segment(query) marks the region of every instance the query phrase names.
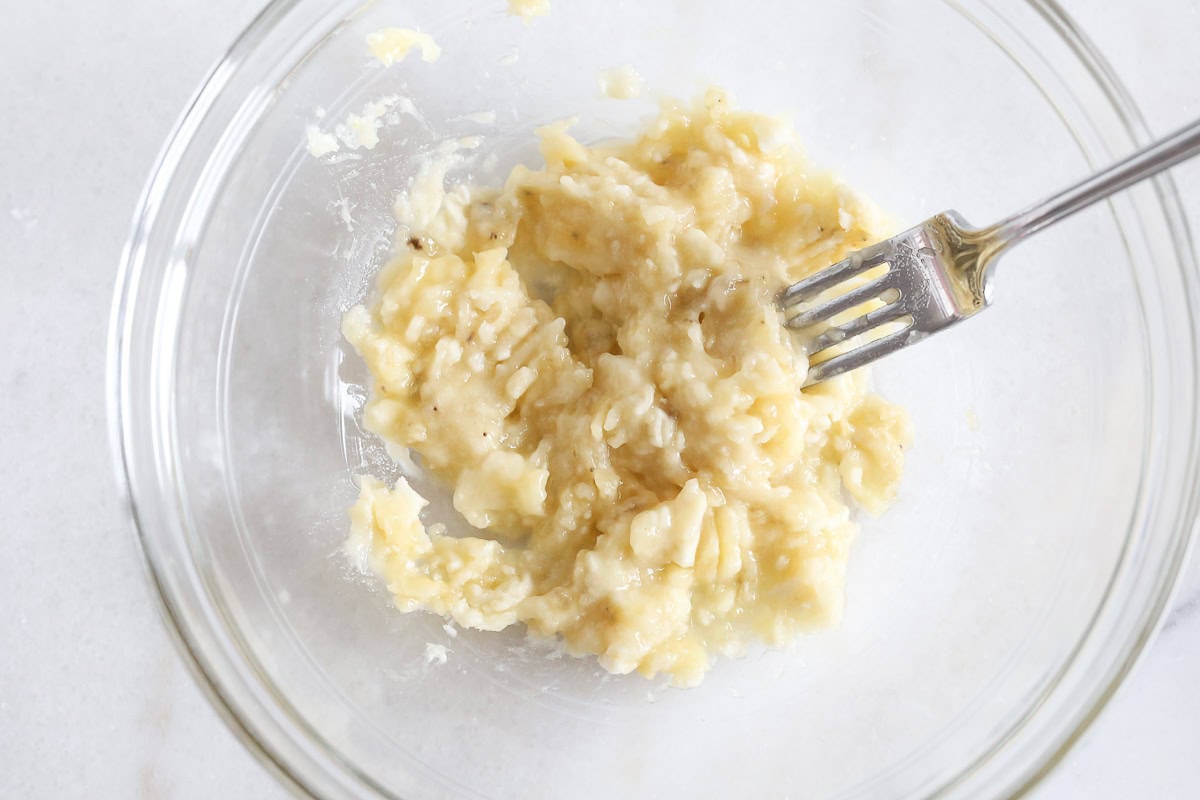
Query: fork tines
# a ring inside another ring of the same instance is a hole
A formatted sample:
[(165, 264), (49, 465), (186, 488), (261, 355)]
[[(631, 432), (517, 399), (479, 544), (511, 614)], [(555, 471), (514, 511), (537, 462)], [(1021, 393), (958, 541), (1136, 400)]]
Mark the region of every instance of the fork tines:
[[(861, 366), (905, 345), (913, 318), (899, 303), (900, 293), (884, 247), (877, 246), (853, 254), (841, 261), (802, 280), (788, 288), (780, 298), (785, 314), (795, 311), (784, 323), (794, 330), (813, 329), (820, 324), (874, 301), (875, 306), (847, 321), (827, 327), (807, 343), (807, 350), (812, 363), (805, 385), (810, 385)], [(863, 284), (823, 300), (820, 296), (841, 285), (879, 267), (887, 267), (886, 271)], [(820, 356), (830, 349), (860, 339), (851, 349), (821, 360)], [(873, 332), (880, 334), (871, 339)]]

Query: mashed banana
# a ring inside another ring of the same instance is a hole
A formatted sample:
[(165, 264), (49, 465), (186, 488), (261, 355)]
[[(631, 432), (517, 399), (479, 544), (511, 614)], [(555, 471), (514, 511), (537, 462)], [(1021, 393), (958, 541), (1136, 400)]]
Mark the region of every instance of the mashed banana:
[(699, 683), (714, 653), (738, 654), (753, 637), (776, 644), (811, 626), (832, 624), (841, 617), (847, 553), (856, 532), (850, 502), (879, 513), (895, 495), (910, 425), (904, 412), (869, 392), (862, 370), (801, 391), (807, 360), (781, 323), (774, 299), (781, 287), (883, 235), (870, 209), (798, 155), (785, 125), (763, 116), (732, 111), (724, 94), (713, 90), (696, 106), (669, 104), (636, 141), (586, 148), (560, 123), (540, 131), (544, 169), (514, 168), (502, 190), (443, 191), (440, 174), (426, 175), (402, 201), (398, 253), (380, 276), (376, 302), (347, 313), (343, 331), (369, 365), (375, 383), (364, 422), (392, 446), (417, 451), (426, 469), (452, 487), (454, 507), (484, 535), (457, 539), (421, 523), (424, 500), (402, 479), (392, 489), (366, 476), (352, 514), (352, 542), (366, 551), (403, 611), (428, 609), (466, 626), (494, 631), (521, 622), (536, 634), (561, 637), (571, 654), (595, 654), (610, 672), (667, 673), (678, 686)]

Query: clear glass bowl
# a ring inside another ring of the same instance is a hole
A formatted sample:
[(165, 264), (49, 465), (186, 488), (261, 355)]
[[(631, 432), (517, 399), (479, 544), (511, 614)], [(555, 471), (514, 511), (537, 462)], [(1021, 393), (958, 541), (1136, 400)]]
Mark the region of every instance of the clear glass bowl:
[[(993, 311), (877, 367), (880, 390), (911, 409), (918, 433), (898, 506), (865, 526), (852, 558), (845, 623), (781, 650), (718, 663), (702, 688), (675, 691), (637, 677), (609, 678), (591, 660), (549, 659), (515, 632), (447, 636), (436, 617), (395, 612), (382, 590), (354, 576), (339, 555), (357, 471), (385, 469), (378, 445), (356, 427), (364, 372), (338, 335), (341, 311), (362, 298), (389, 248), (394, 194), (411, 178), (416, 155), (448, 137), (479, 134), (493, 159), (458, 179), (493, 180), (533, 153), (533, 127), (573, 114), (585, 139), (631, 133), (661, 94), (689, 97), (720, 83), (747, 109), (791, 114), (811, 155), (904, 222), (952, 207), (982, 225), (1035, 200), (1146, 139), (1138, 112), (1100, 56), (1051, 2), (783, 2), (555, 2), (551, 15), (527, 25), (505, 13), (504, 0), (376, 2), (277, 1), (253, 23), (203, 85), (171, 139), (141, 202), (117, 291), (111, 346), (111, 412), (139, 536), (167, 614), (198, 676), (249, 744), (297, 787), (322, 797), (756, 797), (1003, 796), (1025, 789), (1056, 762), (1103, 705), (1155, 630), (1186, 551), (1197, 513), (1197, 274), (1186, 225), (1170, 178), (1145, 185), (1042, 234), (1005, 257)], [(303, 130), (324, 108), (324, 126), (391, 92), (409, 96), (422, 115), (385, 128), (378, 148), (332, 166), (306, 153)], [(366, 54), (364, 34), (385, 25), (423, 28), (443, 45), (442, 59), (381, 68)], [(597, 71), (631, 63), (648, 79), (647, 97), (620, 102), (598, 96)], [(447, 664), (425, 664), (425, 643), (449, 645)], [(494, 126), (464, 115), (494, 110)]]

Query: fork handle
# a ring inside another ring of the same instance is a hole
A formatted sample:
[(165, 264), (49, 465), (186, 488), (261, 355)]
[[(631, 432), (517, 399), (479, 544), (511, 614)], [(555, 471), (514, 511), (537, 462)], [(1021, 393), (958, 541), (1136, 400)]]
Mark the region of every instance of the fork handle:
[(1200, 153), (1200, 120), (1196, 120), (1177, 131), (1139, 150), (1113, 165), (1025, 210), (1014, 215), (993, 226), (985, 232), (993, 239), (992, 256), (1012, 244), (1082, 209), (1100, 201), (1144, 179), (1171, 167)]

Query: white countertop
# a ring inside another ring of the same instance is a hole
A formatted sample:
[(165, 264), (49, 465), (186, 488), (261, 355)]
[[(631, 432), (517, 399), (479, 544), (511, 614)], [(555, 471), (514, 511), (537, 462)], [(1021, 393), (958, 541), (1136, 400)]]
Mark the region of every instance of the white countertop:
[[(104, 386), (106, 326), (116, 265), (139, 190), (170, 127), (207, 69), (252, 15), (256, 4), (237, 0), (92, 0), (82, 3), (22, 3), (4, 12), (0, 30), (0, 317), (0, 524), (6, 556), (0, 570), (0, 797), (270, 798), (287, 794), (230, 733), (191, 680), (157, 615), (125, 512), (118, 500), (107, 436)], [(1034, 794), (1040, 798), (1200, 797), (1200, 559), (1195, 559), (1178, 592), (1173, 612), (1139, 667), (1063, 765)], [(1200, 115), (1200, 6), (1193, 0), (1140, 0), (1136, 4), (1062, 0), (1127, 82), (1154, 131), (1162, 134)], [(1200, 162), (1175, 172), (1195, 229), (1200, 232)]]

